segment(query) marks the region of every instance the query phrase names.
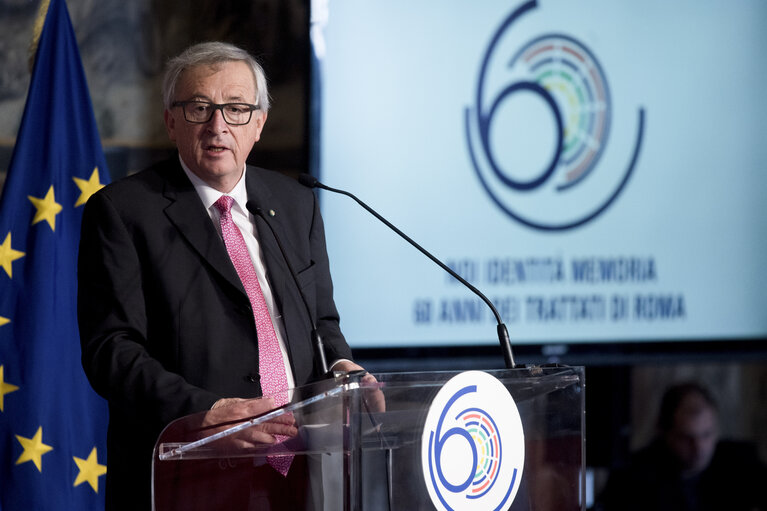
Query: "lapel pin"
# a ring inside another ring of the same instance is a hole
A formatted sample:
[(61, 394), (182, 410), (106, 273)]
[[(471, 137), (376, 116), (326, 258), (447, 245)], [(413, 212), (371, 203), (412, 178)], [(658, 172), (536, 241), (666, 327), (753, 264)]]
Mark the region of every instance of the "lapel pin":
[(276, 214), (275, 210), (271, 209), (269, 210), (269, 214), (271, 217), (275, 217), (276, 215)]

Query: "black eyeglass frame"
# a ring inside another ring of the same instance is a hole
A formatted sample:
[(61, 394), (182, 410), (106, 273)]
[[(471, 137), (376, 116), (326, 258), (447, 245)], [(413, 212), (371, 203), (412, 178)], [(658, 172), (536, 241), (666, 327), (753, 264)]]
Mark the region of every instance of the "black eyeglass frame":
[[(247, 125), (252, 119), (252, 113), (256, 110), (261, 110), (259, 105), (237, 102), (219, 104), (207, 101), (197, 100), (188, 100), (186, 101), (174, 101), (171, 105), (171, 107), (182, 107), (184, 118), (187, 122), (195, 124), (205, 124), (211, 120), (216, 110), (220, 110), (224, 120), (228, 125), (237, 126)], [(187, 116), (186, 106), (190, 104), (195, 104), (208, 105), (210, 108), (210, 114), (207, 119), (202, 121), (190, 120)], [(224, 109), (227, 107), (234, 105), (247, 108), (248, 112), (248, 118), (246, 122), (238, 123), (230, 122)]]

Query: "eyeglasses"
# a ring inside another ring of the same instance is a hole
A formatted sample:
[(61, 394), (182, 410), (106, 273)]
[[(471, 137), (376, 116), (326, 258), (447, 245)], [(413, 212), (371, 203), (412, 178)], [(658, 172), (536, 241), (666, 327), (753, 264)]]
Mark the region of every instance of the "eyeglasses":
[(227, 124), (236, 126), (248, 124), (251, 119), (253, 111), (261, 108), (256, 105), (244, 103), (230, 103), (218, 104), (206, 101), (192, 100), (188, 101), (176, 101), (172, 103), (171, 107), (182, 107), (185, 119), (187, 122), (200, 124), (209, 122), (216, 110), (221, 110), (224, 119)]

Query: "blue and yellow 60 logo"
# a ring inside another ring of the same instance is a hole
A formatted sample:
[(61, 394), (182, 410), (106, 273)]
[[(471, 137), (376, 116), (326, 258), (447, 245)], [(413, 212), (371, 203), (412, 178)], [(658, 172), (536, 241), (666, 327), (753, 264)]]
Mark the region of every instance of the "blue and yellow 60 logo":
[(512, 397), (499, 381), (485, 372), (470, 371), (458, 375), (445, 384), (433, 401), (428, 414), (422, 438), (422, 466), (425, 480), (432, 502), (440, 510), (494, 510), (509, 507), (519, 488), (524, 462), (524, 438), (520, 417)]

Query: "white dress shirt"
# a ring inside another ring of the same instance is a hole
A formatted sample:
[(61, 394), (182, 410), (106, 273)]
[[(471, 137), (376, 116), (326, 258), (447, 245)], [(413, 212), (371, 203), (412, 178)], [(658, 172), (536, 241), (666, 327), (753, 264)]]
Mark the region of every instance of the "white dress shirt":
[(214, 204), (222, 195), (230, 195), (234, 200), (231, 210), (233, 221), (242, 234), (255, 269), (258, 279), (274, 328), (277, 337), (285, 368), (289, 388), (295, 388), (295, 382), (288, 358), (285, 341), (286, 337), (284, 323), (273, 296), (267, 275), (263, 256), (258, 239), (258, 234), (254, 218), (247, 210), (245, 206), (248, 200), (245, 182), (246, 166), (239, 181), (229, 193), (224, 194), (208, 185), (191, 171), (179, 157), (183, 170), (194, 186), (215, 226), (217, 231), (221, 236), (220, 213)]

